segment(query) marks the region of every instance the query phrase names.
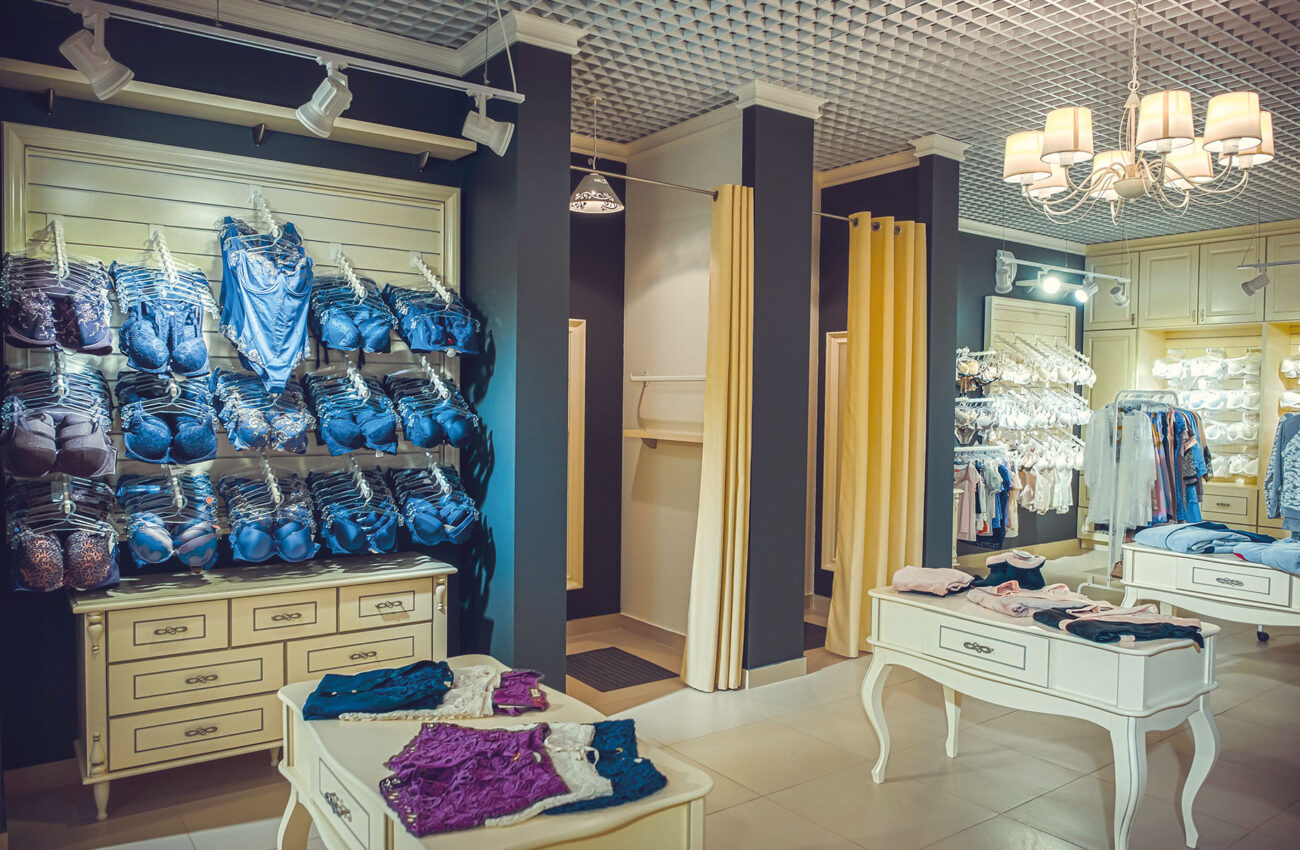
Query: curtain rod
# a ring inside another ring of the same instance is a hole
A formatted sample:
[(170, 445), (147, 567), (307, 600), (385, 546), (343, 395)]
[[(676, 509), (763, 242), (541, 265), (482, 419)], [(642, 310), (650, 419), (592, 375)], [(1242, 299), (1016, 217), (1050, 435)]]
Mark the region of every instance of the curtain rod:
[(710, 190), (622, 174), (604, 171), (599, 169), (571, 164), (571, 170), (599, 174), (603, 176), (668, 188), (676, 189), (710, 196), (713, 200), (717, 199), (717, 190)]

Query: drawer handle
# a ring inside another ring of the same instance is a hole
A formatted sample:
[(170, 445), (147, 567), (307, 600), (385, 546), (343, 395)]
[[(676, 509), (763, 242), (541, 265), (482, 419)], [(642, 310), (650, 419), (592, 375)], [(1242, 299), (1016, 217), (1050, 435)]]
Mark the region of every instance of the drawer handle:
[(198, 727), (184, 731), (185, 737), (189, 738), (198, 737), (202, 737), (214, 733), (218, 731), (218, 726), (212, 725), (213, 726)]
[(374, 650), (366, 651), (354, 653), (349, 656), (351, 660), (360, 660), (374, 657), (378, 655), (378, 652)]
[(284, 612), (272, 616), (273, 621), (281, 622), (295, 620), (299, 619), (303, 616), (301, 612)]
[(389, 600), (381, 602), (375, 604), (375, 609), (377, 610), (404, 609), (404, 602), (401, 600)]
[(216, 681), (218, 678), (218, 674), (211, 673), (209, 674), (201, 674), (189, 677), (185, 679), (185, 683), (190, 685), (205, 684), (209, 682)]
[(153, 633), (157, 636), (174, 635), (184, 633), (188, 631), (188, 626), (181, 625), (179, 626), (167, 626), (155, 629)]
[(1226, 508), (1232, 507), (1231, 503), (1221, 502), (1215, 502), (1216, 506)]
[(963, 648), (981, 654), (991, 654), (995, 651), (993, 647), (985, 645), (972, 641), (967, 641), (962, 644)]
[(323, 792), (323, 797), (333, 813), (338, 817), (351, 822), (351, 812), (343, 802), (336, 792)]
[(1220, 576), (1215, 578), (1215, 582), (1225, 585), (1237, 587), (1241, 587), (1244, 586), (1244, 582), (1240, 580)]

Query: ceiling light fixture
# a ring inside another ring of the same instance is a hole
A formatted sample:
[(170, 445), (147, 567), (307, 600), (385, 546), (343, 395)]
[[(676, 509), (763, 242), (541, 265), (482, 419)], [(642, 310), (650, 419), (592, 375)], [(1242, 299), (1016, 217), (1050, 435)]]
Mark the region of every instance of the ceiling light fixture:
[(1111, 289), (1109, 293), (1116, 307), (1123, 308), (1129, 306), (1130, 300), (1126, 285), (1122, 283), (1117, 283)]
[(327, 73), (325, 78), (316, 89), (310, 101), (299, 107), (295, 112), (298, 121), (308, 130), (319, 137), (326, 138), (331, 135), (335, 121), (351, 105), (352, 97), (347, 78), (340, 70), (347, 65), (330, 58), (323, 58), (319, 60), (326, 68)]
[(995, 278), (994, 292), (1005, 295), (1012, 292), (1018, 268), (1013, 254), (1005, 250), (997, 250), (996, 255)]
[(598, 173), (598, 132), (596, 111), (600, 97), (594, 96), (589, 99), (592, 106), (592, 129), (593, 152), (589, 161), (592, 170), (585, 175), (571, 195), (569, 201), (569, 209), (574, 212), (589, 214), (609, 214), (623, 211), (625, 206), (604, 175)]
[(1038, 286), (1047, 294), (1055, 294), (1059, 292), (1062, 286), (1062, 281), (1055, 275), (1043, 271), (1039, 273)]
[[(1130, 278), (1062, 266), (1017, 259), (1012, 252), (1002, 249), (995, 253), (995, 292), (1005, 295), (1011, 293), (1015, 286), (1038, 290), (1048, 295), (1068, 292), (1077, 303), (1085, 303), (1098, 294), (1101, 280), (1112, 280), (1116, 282), (1109, 292), (1118, 307), (1125, 307), (1128, 303), (1127, 286)], [(1016, 281), (1015, 277), (1020, 266), (1039, 269), (1037, 275), (1032, 279)], [(1078, 283), (1067, 282), (1063, 276), (1082, 275), (1082, 281)]]
[(513, 123), (493, 119), (487, 116), (486, 111), (487, 98), (481, 94), (474, 95), (476, 107), (467, 114), (462, 130), (462, 135), (467, 139), (487, 146), (498, 156), (503, 156), (508, 148), (512, 138), (515, 127)]
[[(1116, 149), (1094, 154), (1092, 113), (1088, 107), (1068, 106), (1048, 113), (1043, 131), (1016, 132), (1006, 137), (1003, 179), (1018, 184), (1029, 203), (1049, 218), (1058, 221), (1073, 214), (1083, 218), (1098, 201), (1108, 202), (1113, 222), (1118, 220), (1126, 202), (1150, 195), (1169, 214), (1183, 215), (1195, 197), (1198, 204), (1229, 203), (1247, 185), (1251, 169), (1274, 158), (1271, 114), (1260, 110), (1259, 94), (1247, 91), (1215, 95), (1208, 103), (1203, 136), (1195, 136), (1191, 94), (1177, 89), (1139, 96), (1138, 69), (1139, 3), (1134, 0), (1132, 10), (1131, 73)], [(1092, 161), (1088, 173), (1079, 183), (1070, 174), (1070, 167)]]
[(1266, 270), (1261, 270), (1254, 277), (1247, 281), (1242, 283), (1242, 289), (1248, 295), (1253, 295), (1266, 287), (1270, 283), (1270, 279)]
[(83, 28), (62, 42), (59, 49), (63, 56), (81, 73), (86, 77), (95, 96), (102, 101), (109, 99), (133, 79), (133, 71), (111, 57), (104, 44), (105, 21), (109, 15), (107, 10), (93, 3), (70, 5), (72, 11), (82, 13)]

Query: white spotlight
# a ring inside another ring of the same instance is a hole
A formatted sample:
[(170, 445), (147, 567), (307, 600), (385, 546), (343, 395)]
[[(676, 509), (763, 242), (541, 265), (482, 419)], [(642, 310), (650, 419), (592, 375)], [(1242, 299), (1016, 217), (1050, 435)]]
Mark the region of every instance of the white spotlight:
[(104, 46), (104, 13), (99, 11), (83, 14), (83, 28), (61, 43), (59, 50), (73, 66), (86, 77), (96, 97), (102, 101), (110, 98), (130, 82), (134, 75), (130, 69), (113, 59)]
[(1266, 287), (1271, 282), (1266, 271), (1261, 269), (1258, 274), (1248, 281), (1242, 283), (1242, 289), (1248, 295), (1253, 295)]
[(995, 292), (999, 294), (1007, 294), (1013, 291), (1015, 276), (1017, 272), (1017, 266), (1014, 256), (1010, 251), (998, 250), (996, 254), (995, 281)]
[(327, 74), (314, 93), (311, 100), (299, 107), (295, 113), (300, 123), (313, 134), (323, 138), (330, 137), (336, 119), (351, 105), (352, 97), (346, 76), (340, 72), (341, 65), (330, 62), (325, 62)]
[(503, 156), (509, 145), (515, 128), (514, 124), (489, 118), (486, 114), (486, 96), (475, 95), (478, 110), (472, 110), (467, 114), (461, 134), (467, 139), (488, 146), (497, 156)]
[(1048, 274), (1040, 277), (1039, 284), (1042, 290), (1048, 295), (1055, 294), (1060, 291), (1062, 285), (1061, 281), (1057, 276)]
[(1090, 299), (1090, 294), (1085, 287), (1081, 287), (1074, 290), (1072, 294), (1074, 299), (1081, 304), (1086, 302)]
[(1115, 305), (1120, 308), (1128, 306), (1130, 300), (1124, 283), (1116, 283), (1110, 290), (1110, 295)]

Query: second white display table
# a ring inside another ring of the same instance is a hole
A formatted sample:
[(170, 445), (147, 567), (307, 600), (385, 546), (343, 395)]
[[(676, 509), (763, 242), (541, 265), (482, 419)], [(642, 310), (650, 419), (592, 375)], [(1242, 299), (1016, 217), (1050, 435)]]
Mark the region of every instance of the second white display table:
[(873, 660), (862, 686), (863, 705), (880, 741), (880, 754), (872, 774), (876, 782), (883, 782), (891, 745), (883, 705), (883, 691), (889, 667), (904, 666), (943, 685), (947, 723), (946, 753), (951, 759), (957, 757), (961, 694), (1010, 708), (1080, 718), (1108, 729), (1114, 749), (1116, 794), (1113, 847), (1126, 850), (1146, 781), (1146, 732), (1173, 728), (1186, 721), (1191, 729), (1196, 750), (1180, 802), (1188, 847), (1196, 847), (1198, 834), (1192, 816), (1193, 801), (1218, 755), (1218, 735), (1207, 697), (1216, 686), (1213, 662), (1217, 625), (1203, 624), (1204, 650), (1189, 640), (1144, 641), (1133, 648), (1097, 643), (1044, 627), (1027, 618), (1015, 618), (980, 607), (960, 596), (938, 597), (879, 588), (871, 591)]

